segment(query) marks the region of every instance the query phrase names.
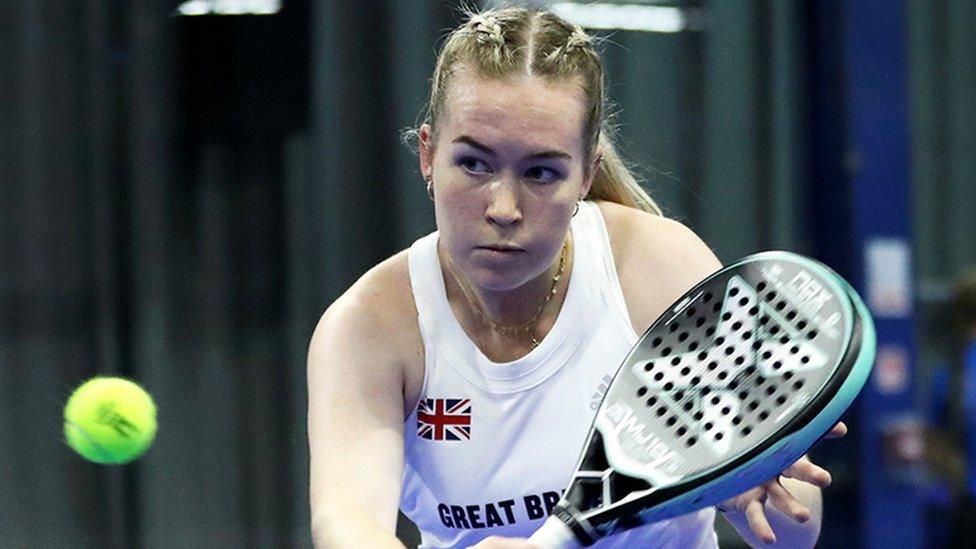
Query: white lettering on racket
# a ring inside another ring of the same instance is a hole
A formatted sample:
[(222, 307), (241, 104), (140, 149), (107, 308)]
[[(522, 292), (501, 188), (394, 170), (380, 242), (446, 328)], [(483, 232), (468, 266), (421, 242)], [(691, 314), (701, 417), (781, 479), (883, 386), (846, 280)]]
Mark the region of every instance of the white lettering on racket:
[(645, 459), (638, 460), (643, 466), (656, 468), (670, 475), (676, 475), (681, 465), (681, 459), (678, 453), (672, 449), (644, 423), (640, 421), (633, 409), (621, 402), (615, 402), (606, 410), (606, 417), (613, 423), (615, 432), (618, 436), (623, 432), (629, 435), (643, 453)]
[(791, 289), (800, 303), (812, 314), (817, 314), (826, 304), (832, 297), (831, 292), (826, 289), (808, 273), (804, 271), (799, 271), (788, 284), (787, 287)]
[(603, 377), (599, 386), (590, 401), (590, 410), (597, 411), (614, 377), (608, 374)]

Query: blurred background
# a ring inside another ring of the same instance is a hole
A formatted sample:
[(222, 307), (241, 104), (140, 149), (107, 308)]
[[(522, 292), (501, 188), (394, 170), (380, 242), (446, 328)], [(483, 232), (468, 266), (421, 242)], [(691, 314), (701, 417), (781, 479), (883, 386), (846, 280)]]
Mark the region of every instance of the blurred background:
[[(415, 154), (399, 138), (420, 121), (438, 44), (460, 18), (457, 1), (434, 0), (151, 0), (141, 1), (5, 0), (0, 15), (0, 547), (113, 547), (310, 546), (304, 354), (315, 322), (331, 301), (371, 266), (435, 228)], [(852, 434), (816, 449), (813, 457), (831, 470), (835, 484), (825, 492), (824, 547), (945, 547), (954, 524), (974, 524), (965, 451), (972, 434), (966, 414), (976, 406), (976, 357), (966, 361), (966, 335), (976, 336), (976, 305), (966, 314), (964, 275), (976, 261), (976, 6), (968, 1), (644, 1), (624, 2), (541, 2), (609, 39), (603, 44), (621, 148), (669, 214), (694, 228), (725, 262), (770, 247), (798, 251), (826, 261), (862, 291), (877, 318), (880, 348), (875, 375), (847, 419)], [(154, 448), (134, 465), (107, 468), (82, 461), (62, 443), (62, 404), (75, 386), (98, 373), (135, 378), (156, 396), (161, 426)], [(722, 530), (724, 548), (738, 544)]]

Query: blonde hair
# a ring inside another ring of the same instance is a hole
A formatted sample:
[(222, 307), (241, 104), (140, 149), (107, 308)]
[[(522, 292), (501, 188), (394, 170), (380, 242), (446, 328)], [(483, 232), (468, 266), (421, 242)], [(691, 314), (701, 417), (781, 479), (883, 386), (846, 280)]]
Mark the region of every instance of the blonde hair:
[[(509, 7), (477, 13), (468, 11), (468, 20), (449, 35), (439, 55), (432, 78), (431, 94), (425, 121), (431, 128), (432, 135), (436, 136), (438, 121), (443, 115), (447, 90), (452, 78), (460, 68), (469, 68), (488, 78), (504, 78), (524, 74), (556, 79), (577, 77), (580, 81), (586, 96), (586, 117), (584, 126), (585, 150), (590, 159), (600, 149), (602, 158), (586, 199), (609, 201), (661, 215), (661, 209), (641, 186), (634, 174), (628, 169), (614, 147), (605, 115), (604, 72), (594, 39), (580, 28), (549, 12), (516, 7)], [(591, 163), (583, 162), (587, 171)]]

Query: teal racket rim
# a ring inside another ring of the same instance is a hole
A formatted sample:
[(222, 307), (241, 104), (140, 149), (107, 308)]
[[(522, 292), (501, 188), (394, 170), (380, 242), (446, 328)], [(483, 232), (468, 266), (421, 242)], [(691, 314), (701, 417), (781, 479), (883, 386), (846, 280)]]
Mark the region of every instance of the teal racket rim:
[[(749, 448), (713, 467), (682, 478), (678, 482), (635, 492), (616, 502), (589, 510), (579, 510), (559, 503), (557, 511), (582, 541), (593, 540), (610, 534), (619, 527), (665, 519), (718, 503), (772, 478), (803, 455), (836, 424), (866, 383), (874, 360), (876, 344), (876, 333), (869, 311), (850, 285), (832, 269), (815, 260), (787, 252), (771, 251), (752, 255), (735, 262), (709, 276), (686, 293), (686, 301), (718, 277), (729, 276), (730, 271), (760, 262), (785, 261), (816, 274), (818, 281), (827, 285), (832, 295), (836, 296), (844, 318), (843, 348), (834, 355), (841, 358), (827, 381), (795, 415)], [(599, 426), (599, 415), (603, 409), (602, 404), (585, 448), (589, 449), (594, 438), (598, 436), (606, 459), (616, 473), (638, 480), (643, 478), (639, 471), (627, 469), (613, 453), (612, 445), (607, 445)], [(682, 308), (680, 302), (655, 321), (641, 337), (641, 341), (667, 321), (669, 314)], [(625, 366), (640, 352), (637, 344), (624, 361)], [(587, 457), (585, 449), (577, 468)], [(622, 367), (614, 376), (621, 375)]]

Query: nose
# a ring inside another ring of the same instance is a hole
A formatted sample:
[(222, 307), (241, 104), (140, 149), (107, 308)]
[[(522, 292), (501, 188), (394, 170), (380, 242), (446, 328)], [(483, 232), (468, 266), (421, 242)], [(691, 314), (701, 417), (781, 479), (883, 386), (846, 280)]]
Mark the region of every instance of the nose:
[(503, 226), (517, 223), (522, 219), (517, 186), (514, 182), (500, 180), (492, 183), (489, 193), (489, 199), (485, 214), (486, 218), (491, 222)]

